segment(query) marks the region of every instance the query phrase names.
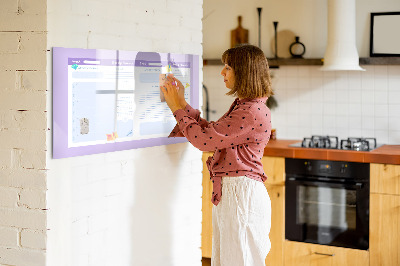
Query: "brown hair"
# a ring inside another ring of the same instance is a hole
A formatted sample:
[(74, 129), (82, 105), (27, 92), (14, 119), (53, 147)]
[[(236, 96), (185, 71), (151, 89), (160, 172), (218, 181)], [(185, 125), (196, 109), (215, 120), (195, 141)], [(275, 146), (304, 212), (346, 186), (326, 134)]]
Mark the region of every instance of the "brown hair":
[(233, 69), (235, 77), (235, 81), (234, 88), (229, 91), (226, 95), (233, 95), (240, 98), (250, 98), (252, 99), (262, 97), (268, 97), (274, 94), (271, 87), (271, 80), (269, 70), (268, 62), (262, 50), (255, 46), (251, 45), (241, 45), (234, 48), (231, 48), (225, 51), (222, 56), (222, 62)]

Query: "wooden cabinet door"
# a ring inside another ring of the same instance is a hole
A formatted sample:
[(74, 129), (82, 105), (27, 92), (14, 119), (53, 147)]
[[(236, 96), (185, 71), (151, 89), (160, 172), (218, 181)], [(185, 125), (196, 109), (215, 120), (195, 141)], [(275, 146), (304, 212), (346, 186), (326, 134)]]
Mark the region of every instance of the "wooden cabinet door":
[(280, 185), (284, 185), (285, 183), (285, 158), (281, 157), (276, 157), (264, 156), (261, 161), (262, 162), (264, 171), (268, 178), (267, 179), (265, 183), (267, 184)]
[(269, 236), (271, 243), (271, 249), (268, 254), (266, 258), (266, 266), (272, 266), (283, 265), (284, 236), (285, 232), (285, 225), (284, 221), (285, 215), (284, 209), (285, 211), (285, 196), (284, 192), (285, 192), (284, 186), (277, 186), (265, 184), (271, 201), (271, 230)]
[(380, 164), (374, 164), (370, 163), (370, 189), (371, 193), (379, 193), (396, 195), (400, 195), (400, 165)]
[(202, 184), (203, 188), (202, 197), (202, 233), (201, 237), (202, 249), (202, 257), (211, 258), (212, 250), (212, 207), (213, 205), (211, 201), (212, 191), (212, 182), (210, 182), (210, 175), (207, 167), (206, 162), (209, 156), (213, 156), (211, 152), (209, 153), (205, 152), (202, 157), (203, 165), (203, 179)]
[(396, 266), (400, 265), (400, 196), (394, 195), (373, 194), (370, 197), (370, 256), (371, 266), (378, 266), (382, 265), (387, 266)]
[(284, 265), (287, 266), (369, 266), (369, 255), (368, 251), (321, 245), (289, 241), (285, 240), (285, 261)]

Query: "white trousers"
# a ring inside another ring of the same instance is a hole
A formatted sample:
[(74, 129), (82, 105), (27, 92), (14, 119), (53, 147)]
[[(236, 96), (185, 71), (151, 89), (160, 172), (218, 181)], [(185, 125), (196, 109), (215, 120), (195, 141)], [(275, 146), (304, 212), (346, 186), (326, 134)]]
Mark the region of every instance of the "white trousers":
[(263, 183), (244, 176), (238, 177), (222, 177), (222, 195), (221, 200), (217, 206), (213, 206), (212, 217), (213, 228), (212, 247), (212, 257), (211, 262), (212, 266), (261, 266), (265, 265), (265, 259), (271, 247), (269, 235), (271, 224), (271, 202), (267, 191)]

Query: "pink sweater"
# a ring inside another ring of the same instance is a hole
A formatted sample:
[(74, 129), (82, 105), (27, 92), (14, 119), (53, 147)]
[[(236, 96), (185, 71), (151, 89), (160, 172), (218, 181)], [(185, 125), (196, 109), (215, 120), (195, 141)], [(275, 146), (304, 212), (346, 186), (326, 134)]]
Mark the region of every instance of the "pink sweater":
[(229, 110), (217, 122), (209, 122), (200, 117), (200, 111), (194, 109), (189, 105), (174, 112), (174, 116), (178, 123), (172, 131), (169, 137), (186, 137), (191, 144), (202, 151), (215, 151), (213, 156), (208, 158), (207, 163), (208, 168), (213, 185), (213, 194), (211, 200), (215, 206), (220, 202), (222, 193), (221, 184), (223, 176), (245, 176), (263, 182), (267, 179), (261, 163), (264, 150), (270, 138), (271, 122), (270, 111), (266, 105), (267, 96), (266, 98), (246, 99), (240, 100), (237, 98), (232, 104)]

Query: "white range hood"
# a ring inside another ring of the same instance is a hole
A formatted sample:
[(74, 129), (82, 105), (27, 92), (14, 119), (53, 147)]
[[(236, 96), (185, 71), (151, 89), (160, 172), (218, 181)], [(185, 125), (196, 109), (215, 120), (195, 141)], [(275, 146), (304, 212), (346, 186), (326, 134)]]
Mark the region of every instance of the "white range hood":
[(328, 0), (328, 41), (326, 51), (324, 57), (323, 65), (319, 70), (328, 71), (353, 70), (362, 71), (366, 71), (359, 66), (359, 57), (356, 46), (356, 21), (355, 17), (356, 13), (356, 8), (355, 0)]

